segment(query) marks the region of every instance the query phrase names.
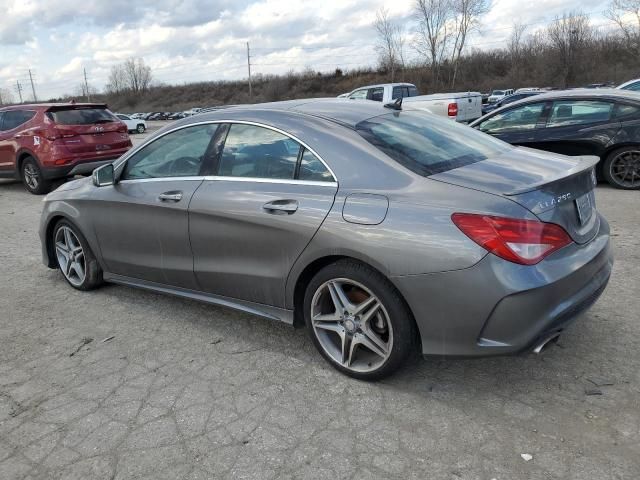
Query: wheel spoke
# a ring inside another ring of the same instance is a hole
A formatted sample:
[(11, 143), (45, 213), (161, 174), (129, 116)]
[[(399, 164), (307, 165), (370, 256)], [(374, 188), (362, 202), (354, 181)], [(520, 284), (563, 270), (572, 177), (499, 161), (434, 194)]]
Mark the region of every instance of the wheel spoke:
[(368, 328), (363, 329), (363, 336), (367, 339), (371, 341), (379, 350), (379, 352), (374, 352), (380, 354), (385, 358), (388, 353), (388, 346), (372, 329)]
[(383, 346), (382, 348), (377, 345), (374, 341), (372, 341), (370, 337), (364, 334), (358, 334), (354, 337), (354, 341), (356, 341), (370, 350), (374, 353), (383, 358), (387, 357), (386, 348)]
[(63, 232), (66, 245), (69, 251), (72, 251), (74, 248), (73, 242), (72, 242), (70, 230), (67, 227), (63, 227)]
[(342, 364), (348, 367), (351, 365), (353, 348), (354, 348), (353, 343), (353, 338), (346, 334), (341, 335), (342, 345)]
[(344, 310), (350, 311), (353, 307), (353, 306), (347, 297), (342, 287), (342, 284), (337, 281), (333, 281), (328, 284), (328, 287), (331, 297), (336, 309), (336, 311), (341, 312)]
[(317, 321), (319, 322), (314, 322), (314, 327), (317, 328), (321, 329), (335, 332), (339, 334), (339, 335), (343, 335), (344, 333), (344, 328), (340, 325), (336, 323), (332, 322), (327, 322)]
[(356, 305), (353, 313), (357, 315), (363, 312), (369, 307), (373, 305), (375, 310), (375, 304), (377, 303), (377, 299), (375, 296), (371, 295), (371, 296), (362, 302)]
[(313, 317), (313, 320), (317, 322), (337, 322), (341, 320), (341, 316), (339, 312), (336, 311), (336, 312), (328, 314), (318, 314)]

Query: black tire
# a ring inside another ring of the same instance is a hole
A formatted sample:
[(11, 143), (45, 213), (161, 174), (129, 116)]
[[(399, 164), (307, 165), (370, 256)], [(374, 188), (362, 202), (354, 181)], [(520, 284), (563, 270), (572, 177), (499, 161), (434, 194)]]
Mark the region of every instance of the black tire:
[[(413, 316), (399, 293), (390, 281), (377, 271), (367, 265), (354, 260), (346, 259), (335, 262), (325, 267), (314, 276), (308, 285), (305, 293), (303, 306), (305, 323), (309, 334), (316, 348), (321, 354), (334, 368), (351, 377), (363, 380), (377, 380), (386, 377), (394, 372), (404, 364), (408, 358), (416, 353), (418, 344), (418, 332)], [(364, 286), (372, 292), (382, 304), (388, 314), (393, 333), (393, 340), (391, 350), (386, 360), (374, 370), (365, 372), (358, 372), (344, 366), (329, 355), (322, 346), (314, 330), (311, 319), (312, 305), (313, 298), (317, 290), (332, 279), (347, 279), (352, 280)]]
[[(640, 189), (640, 146), (631, 146), (614, 150), (608, 155), (603, 164), (602, 173), (606, 181), (615, 188), (629, 190), (636, 190)], [(631, 178), (622, 177), (619, 172), (622, 161), (624, 165), (628, 165), (627, 170), (622, 175), (630, 175)]]
[(38, 195), (49, 193), (51, 190), (51, 182), (43, 178), (42, 171), (36, 159), (30, 156), (24, 159), (20, 167), (20, 176), (25, 187), (30, 193)]
[(144, 133), (146, 129), (144, 125), (142, 124), (138, 124), (136, 130), (138, 134), (140, 134)]
[[(60, 272), (68, 283), (74, 288), (83, 291), (93, 290), (103, 284), (103, 272), (97, 260), (85, 238), (77, 227), (69, 221), (63, 219), (58, 222), (53, 229), (51, 241), (52, 246)], [(56, 238), (59, 231), (64, 227), (69, 228), (73, 233), (81, 245), (84, 254), (85, 274), (84, 281), (78, 284), (74, 284), (63, 271), (56, 249)]]

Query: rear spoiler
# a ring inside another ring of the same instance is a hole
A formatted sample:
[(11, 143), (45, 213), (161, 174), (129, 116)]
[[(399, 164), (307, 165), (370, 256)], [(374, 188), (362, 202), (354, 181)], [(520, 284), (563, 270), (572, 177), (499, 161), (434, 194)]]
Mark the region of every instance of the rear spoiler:
[(64, 104), (55, 105), (50, 107), (45, 111), (52, 112), (64, 110), (76, 109), (97, 108), (101, 108), (105, 109), (108, 108), (106, 103), (68, 103)]
[(560, 175), (555, 178), (549, 179), (528, 185), (528, 186), (503, 194), (507, 196), (513, 196), (522, 194), (537, 190), (545, 185), (553, 183), (560, 180), (565, 180), (583, 173), (593, 168), (600, 160), (600, 158), (596, 156), (586, 155), (584, 156), (576, 156), (575, 159), (580, 160), (577, 164), (566, 172), (566, 174)]

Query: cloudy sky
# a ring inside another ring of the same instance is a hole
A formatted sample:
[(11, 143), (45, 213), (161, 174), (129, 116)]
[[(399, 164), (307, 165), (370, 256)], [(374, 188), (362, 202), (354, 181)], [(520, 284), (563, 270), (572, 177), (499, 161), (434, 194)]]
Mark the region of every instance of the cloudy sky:
[[(87, 70), (90, 85), (103, 89), (111, 66), (131, 57), (141, 57), (152, 67), (154, 80), (174, 84), (203, 80), (245, 78), (247, 74), (246, 42), (250, 42), (253, 73), (280, 73), (308, 68), (326, 72), (337, 67), (347, 69), (376, 64), (375, 37), (372, 25), (378, 8), (386, 7), (394, 21), (405, 26), (409, 37), (413, 28), (412, 7), (415, 0), (320, 0), (310, 1), (288, 0), (0, 0), (0, 88), (15, 91), (16, 80), (23, 84), (25, 100), (30, 99), (29, 68), (34, 76), (38, 98), (47, 98), (73, 91), (82, 80), (83, 68)], [(542, 28), (557, 15), (579, 9), (590, 14), (595, 24), (609, 28), (602, 15), (607, 0), (494, 0), (490, 12), (482, 18), (480, 30), (469, 40), (473, 48), (498, 48), (509, 36), (514, 22), (528, 24), (529, 33)]]

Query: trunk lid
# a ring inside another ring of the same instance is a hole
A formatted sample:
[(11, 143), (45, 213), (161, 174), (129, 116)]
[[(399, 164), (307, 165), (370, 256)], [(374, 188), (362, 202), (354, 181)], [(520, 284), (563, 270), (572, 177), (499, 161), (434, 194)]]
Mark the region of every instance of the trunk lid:
[(595, 211), (595, 202), (594, 189), (596, 182), (594, 168), (600, 158), (592, 156), (569, 157), (526, 148), (518, 147), (498, 156), (430, 176), (431, 179), (504, 196), (522, 205), (543, 221), (561, 225), (576, 243), (582, 244), (591, 240), (596, 234), (599, 228), (599, 218)]

